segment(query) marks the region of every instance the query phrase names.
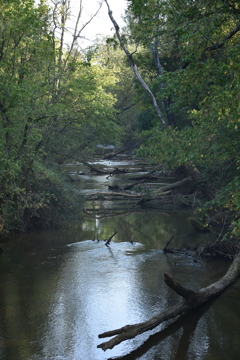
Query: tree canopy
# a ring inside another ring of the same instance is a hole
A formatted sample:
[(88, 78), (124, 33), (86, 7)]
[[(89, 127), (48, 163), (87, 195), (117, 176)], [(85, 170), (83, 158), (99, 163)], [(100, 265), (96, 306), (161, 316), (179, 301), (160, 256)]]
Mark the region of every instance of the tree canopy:
[[(62, 209), (73, 203), (66, 186), (59, 185), (60, 177), (55, 171), (56, 164), (68, 158), (85, 157), (98, 142), (117, 141), (127, 142), (138, 137), (139, 131), (143, 130), (143, 141), (139, 154), (148, 158), (153, 164), (160, 164), (169, 170), (182, 166), (193, 169), (197, 168), (201, 175), (196, 181), (200, 188), (210, 183), (215, 189), (216, 197), (198, 212), (207, 217), (213, 216), (213, 210), (226, 216), (232, 225), (232, 236), (240, 236), (239, 210), (240, 204), (239, 175), (239, 121), (240, 46), (239, 37), (240, 29), (239, 16), (240, 10), (238, 1), (214, 0), (189, 1), (137, 0), (127, 0), (126, 27), (123, 32), (117, 24), (109, 7), (108, 11), (116, 31), (116, 38), (99, 41), (84, 51), (78, 47), (77, 40), (82, 33), (77, 26), (81, 16), (82, 7), (77, 15), (71, 43), (65, 46), (66, 26), (71, 10), (67, 1), (53, 2), (52, 8), (43, 0), (37, 4), (32, 0), (0, 0), (0, 130), (1, 134), (0, 151), (1, 156), (0, 193), (1, 221), (10, 227), (24, 229), (30, 225), (33, 219), (48, 218), (52, 207)], [(61, 218), (59, 210), (56, 220)]]
[[(49, 8), (45, 1), (41, 1), (37, 6), (33, 0), (11, 0), (0, 2), (1, 13), (0, 18), (0, 129), (1, 134), (0, 153), (1, 162), (0, 191), (2, 222), (7, 220), (14, 227), (22, 228), (28, 226), (32, 218), (42, 218), (44, 210), (49, 213), (52, 203), (60, 202), (63, 209), (64, 193), (56, 195), (54, 191), (60, 187), (58, 177), (53, 175), (48, 166), (51, 161), (62, 159), (73, 156), (84, 156), (96, 143), (106, 141), (110, 136), (113, 142), (117, 140), (120, 133), (119, 128), (115, 121), (115, 95), (108, 90), (116, 84), (116, 77), (98, 62), (90, 61), (84, 52), (79, 49), (75, 45), (65, 48), (62, 43), (64, 24), (60, 25), (60, 36), (56, 36), (57, 20), (61, 21), (68, 10), (62, 7), (62, 13), (56, 15), (56, 8)], [(49, 188), (46, 192), (46, 182), (50, 182)]]
[[(154, 0), (143, 1), (139, 0), (128, 0), (128, 19), (131, 32), (131, 40), (144, 47), (145, 51), (134, 56), (144, 74), (148, 69), (148, 82), (168, 123), (167, 129), (163, 131), (158, 125), (144, 134), (148, 139), (142, 147), (140, 154), (147, 156), (155, 163), (164, 164), (167, 169), (172, 169), (182, 165), (197, 167), (201, 170), (202, 175), (199, 181), (203, 184), (209, 181), (217, 188), (217, 195), (209, 207), (225, 209), (224, 213), (231, 213), (234, 226), (233, 234), (239, 236), (240, 227), (238, 215), (240, 201), (239, 178), (239, 125), (240, 120), (239, 105), (240, 62), (239, 49), (240, 45), (239, 36), (240, 29), (239, 16), (240, 10), (238, 1), (184, 1), (180, 2), (173, 0), (168, 1)], [(152, 107), (147, 97), (148, 107)]]

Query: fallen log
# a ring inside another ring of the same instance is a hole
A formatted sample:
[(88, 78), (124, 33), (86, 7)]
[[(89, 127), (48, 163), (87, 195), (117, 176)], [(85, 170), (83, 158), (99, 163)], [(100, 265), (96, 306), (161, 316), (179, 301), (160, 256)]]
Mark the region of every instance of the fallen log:
[(118, 185), (108, 185), (108, 188), (111, 190), (119, 190), (124, 191), (132, 189), (133, 187), (139, 184), (144, 182), (144, 180), (142, 180), (137, 182), (136, 182), (129, 185), (122, 186)]
[(81, 163), (90, 168), (91, 170), (100, 174), (109, 174), (109, 172), (105, 170), (99, 169), (93, 165), (82, 159), (81, 160), (80, 159)]
[(109, 159), (126, 150), (127, 148), (125, 147), (123, 148), (122, 148), (119, 150), (111, 152), (105, 155), (104, 157), (105, 161), (107, 159)]
[[(99, 192), (89, 193), (85, 195), (88, 198), (93, 199), (108, 197), (112, 196), (115, 197), (115, 196), (120, 197), (124, 197), (128, 198), (137, 199), (141, 198), (142, 199), (136, 203), (141, 204), (141, 200), (143, 200), (144, 203), (145, 199), (143, 199), (143, 195), (141, 194), (133, 194), (121, 191), (122, 192), (112, 192), (108, 191), (110, 192)], [(152, 200), (157, 200), (168, 194), (170, 192), (166, 192), (159, 194), (156, 196), (150, 199)]]
[(94, 193), (90, 193), (86, 194), (86, 197), (99, 197), (104, 196), (116, 196), (132, 198), (138, 198), (143, 196), (140, 194), (133, 194), (122, 192), (96, 192)]
[(153, 175), (151, 175), (155, 172), (154, 171), (150, 172), (150, 173), (137, 176), (133, 177), (127, 178), (127, 180), (178, 180), (174, 177), (163, 176)]
[(186, 185), (191, 182), (191, 177), (188, 177), (184, 179), (171, 184), (165, 186), (160, 189), (160, 190), (164, 192), (165, 191), (173, 190), (183, 186)]
[[(191, 177), (188, 177), (184, 179), (171, 184), (165, 186), (159, 189), (162, 193), (165, 193), (183, 186), (191, 182)], [(144, 204), (151, 201), (156, 199), (156, 196), (152, 198), (143, 198), (140, 200), (139, 200), (138, 204)]]
[(174, 306), (169, 308), (162, 312), (157, 314), (147, 321), (140, 323), (131, 325), (127, 325), (121, 328), (106, 332), (98, 335), (99, 338), (103, 338), (112, 336), (116, 336), (109, 341), (99, 344), (97, 347), (104, 350), (111, 349), (115, 346), (126, 340), (131, 339), (144, 332), (151, 330), (163, 322), (166, 321), (197, 307), (215, 298), (225, 291), (228, 287), (234, 283), (240, 275), (240, 253), (238, 253), (226, 274), (219, 280), (205, 288), (200, 289), (199, 291), (195, 291), (182, 286), (178, 281), (176, 281), (172, 275), (165, 273), (164, 278), (165, 283), (183, 298), (181, 302)]
[(215, 198), (216, 194), (216, 190), (212, 184), (208, 181), (203, 181), (200, 188), (198, 187), (200, 181), (201, 183), (202, 175), (200, 172), (194, 165), (190, 166), (181, 165), (174, 171), (174, 175), (178, 177), (178, 179), (180, 175), (181, 179), (183, 177), (190, 176), (192, 180), (192, 187), (190, 191), (190, 193), (194, 193), (198, 188), (202, 193), (206, 199), (211, 200)]
[(95, 166), (92, 164), (82, 159), (79, 160), (79, 161), (86, 166), (92, 170), (90, 171), (93, 171), (99, 174), (104, 174), (112, 176), (112, 175), (122, 173), (126, 173), (126, 171), (127, 170), (123, 169), (122, 170), (116, 167), (115, 168), (107, 169), (100, 169)]

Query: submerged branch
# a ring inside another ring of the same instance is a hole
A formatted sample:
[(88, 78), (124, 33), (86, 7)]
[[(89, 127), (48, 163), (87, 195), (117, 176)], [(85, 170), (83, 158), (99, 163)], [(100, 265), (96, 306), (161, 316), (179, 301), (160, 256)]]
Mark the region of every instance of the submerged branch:
[(167, 248), (174, 238), (176, 233), (176, 230), (175, 230), (172, 235), (171, 237), (167, 242), (163, 250), (165, 253), (167, 249)]

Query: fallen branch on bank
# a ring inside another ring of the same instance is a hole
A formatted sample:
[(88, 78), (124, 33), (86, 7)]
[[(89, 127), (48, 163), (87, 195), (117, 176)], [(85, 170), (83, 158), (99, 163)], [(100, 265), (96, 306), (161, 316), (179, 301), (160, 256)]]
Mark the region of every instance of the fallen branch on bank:
[(226, 290), (231, 285), (235, 282), (240, 275), (240, 254), (239, 252), (226, 274), (219, 280), (205, 288), (200, 289), (199, 291), (195, 291), (182, 286), (178, 281), (176, 281), (172, 275), (165, 273), (164, 278), (165, 283), (175, 291), (179, 295), (184, 299), (181, 302), (174, 306), (169, 308), (162, 312), (157, 314), (147, 321), (140, 323), (131, 325), (127, 325), (121, 328), (106, 332), (98, 335), (99, 338), (103, 338), (112, 336), (116, 336), (109, 341), (99, 344), (97, 347), (104, 350), (111, 349), (115, 346), (126, 340), (131, 339), (144, 332), (151, 330), (163, 322), (184, 313), (205, 303), (218, 296)]

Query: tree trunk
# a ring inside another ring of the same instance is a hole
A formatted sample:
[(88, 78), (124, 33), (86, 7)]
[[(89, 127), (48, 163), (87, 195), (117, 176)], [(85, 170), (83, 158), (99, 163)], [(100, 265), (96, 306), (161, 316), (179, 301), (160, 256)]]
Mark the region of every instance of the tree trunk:
[(154, 328), (163, 322), (186, 312), (187, 311), (197, 307), (218, 296), (237, 280), (240, 275), (240, 252), (236, 257), (225, 276), (209, 286), (198, 291), (194, 291), (184, 287), (169, 274), (164, 274), (164, 282), (170, 287), (179, 295), (184, 299), (181, 302), (174, 306), (169, 308), (162, 312), (154, 316), (148, 321), (132, 325), (127, 325), (121, 328), (103, 333), (99, 335), (99, 338), (114, 336), (116, 336), (108, 341), (98, 345), (98, 348), (102, 348), (104, 351), (112, 348), (123, 341), (133, 338), (138, 335)]
[[(153, 45), (151, 43), (150, 49), (152, 53), (155, 66), (157, 74), (157, 76), (161, 78), (162, 76), (163, 71), (162, 68), (160, 61), (158, 47), (159, 49), (159, 38), (158, 34), (159, 32), (159, 28), (158, 30), (157, 28), (156, 33)], [(164, 105), (168, 122), (168, 125), (176, 127), (175, 119), (174, 115), (169, 111), (170, 105), (169, 97), (163, 100)], [(165, 85), (162, 81), (160, 84), (160, 90), (163, 90), (165, 87)], [(158, 13), (156, 17), (157, 19), (158, 17)]]
[(192, 178), (188, 177), (180, 181), (178, 181), (176, 182), (165, 186), (161, 188), (161, 191), (166, 191), (173, 190), (188, 184), (190, 181), (191, 183), (191, 179)]
[(119, 43), (122, 49), (125, 53), (129, 61), (131, 67), (140, 84), (150, 97), (152, 101), (154, 107), (163, 129), (166, 129), (167, 127), (165, 120), (162, 115), (161, 111), (159, 107), (156, 99), (154, 95), (146, 83), (143, 79), (139, 72), (132, 55), (128, 50), (124, 44), (122, 40), (122, 38), (119, 31), (119, 27), (114, 18), (113, 17), (112, 12), (109, 5), (107, 0), (104, 0), (108, 8), (108, 11), (109, 17), (112, 22), (114, 26), (117, 37), (119, 41)]

